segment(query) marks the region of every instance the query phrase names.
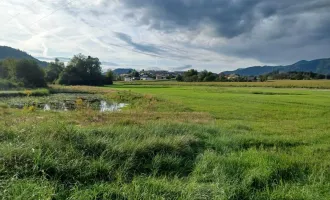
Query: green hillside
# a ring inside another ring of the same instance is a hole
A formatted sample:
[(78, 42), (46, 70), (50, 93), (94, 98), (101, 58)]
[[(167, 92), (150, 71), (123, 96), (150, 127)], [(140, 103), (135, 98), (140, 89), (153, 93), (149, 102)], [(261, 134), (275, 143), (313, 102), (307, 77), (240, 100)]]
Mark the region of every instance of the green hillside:
[(38, 65), (42, 67), (46, 67), (48, 64), (47, 62), (41, 61), (33, 57), (25, 52), (18, 49), (16, 49), (6, 46), (0, 46), (0, 60), (6, 59), (7, 58), (24, 59), (30, 59), (35, 60), (38, 64)]
[(222, 73), (229, 74), (238, 74), (244, 76), (248, 76), (253, 75), (253, 76), (265, 74), (272, 72), (277, 70), (281, 72), (297, 71), (306, 72), (312, 72), (322, 74), (330, 74), (330, 58), (325, 58), (323, 59), (312, 60), (310, 61), (303, 60), (291, 65), (283, 66), (255, 66), (246, 68), (242, 68), (232, 71), (226, 71)]

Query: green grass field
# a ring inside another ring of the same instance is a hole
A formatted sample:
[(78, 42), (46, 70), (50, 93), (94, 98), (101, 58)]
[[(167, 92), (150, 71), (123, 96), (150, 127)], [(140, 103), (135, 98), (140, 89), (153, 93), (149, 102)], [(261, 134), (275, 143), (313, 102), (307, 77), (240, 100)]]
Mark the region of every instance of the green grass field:
[(146, 85), (150, 87), (151, 86), (187, 86), (204, 86), (227, 87), (260, 87), (283, 88), (300, 88), (323, 89), (330, 89), (330, 81), (328, 80), (278, 80), (263, 82), (181, 82), (165, 80), (162, 80), (158, 81), (141, 81), (125, 82), (121, 82), (117, 83), (118, 87), (120, 85), (139, 85), (141, 86)]
[[(244, 85), (232, 87), (210, 83), (193, 84), (165, 82), (118, 83), (112, 86), (100, 88), (82, 87), (54, 87), (51, 91), (67, 91), (91, 92), (116, 101), (131, 104), (121, 112), (109, 113), (102, 113), (87, 108), (69, 112), (45, 112), (41, 110), (19, 110), (6, 106), (12, 97), (0, 97), (0, 199), (173, 199), (221, 199), (225, 200), (258, 199), (311, 199), (330, 199), (330, 90), (322, 89), (301, 89), (305, 88), (328, 88), (330, 82), (286, 82), (286, 86), (295, 84), (295, 88), (276, 88), (265, 85), (244, 87)], [(37, 100), (42, 97), (27, 97)]]

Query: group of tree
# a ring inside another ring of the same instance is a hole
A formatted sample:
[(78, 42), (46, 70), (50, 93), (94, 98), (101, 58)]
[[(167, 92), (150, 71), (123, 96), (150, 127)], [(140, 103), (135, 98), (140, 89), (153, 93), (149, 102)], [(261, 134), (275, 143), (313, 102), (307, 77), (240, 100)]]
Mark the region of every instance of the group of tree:
[(47, 85), (45, 79), (45, 74), (43, 70), (38, 65), (36, 61), (32, 60), (24, 59), (20, 60), (10, 59), (6, 59), (0, 62), (0, 78), (2, 79), (9, 80), (16, 83), (21, 87), (44, 87)]
[(275, 71), (265, 75), (268, 79), (279, 80), (285, 80), (283, 79), (290, 80), (305, 80), (322, 79), (330, 79), (330, 74), (328, 75), (320, 74), (312, 72), (293, 71), (287, 72), (285, 72)]
[[(191, 69), (183, 73), (183, 75), (178, 74), (176, 77), (177, 82), (178, 81), (189, 82), (212, 82), (216, 81), (221, 82), (227, 82), (231, 81), (240, 82), (246, 82), (251, 81), (250, 77), (244, 77), (238, 76), (232, 79), (230, 79), (224, 74), (218, 74), (210, 72), (211, 71), (204, 70), (200, 72), (194, 69)], [(255, 79), (256, 80), (257, 80), (256, 76)]]
[(287, 72), (283, 72), (275, 71), (267, 74), (256, 76), (250, 76), (230, 75), (222, 73), (220, 74), (216, 74), (206, 70), (199, 72), (195, 69), (191, 69), (180, 75), (180, 74), (176, 76), (176, 80), (182, 82), (210, 82), (214, 81), (223, 82), (251, 82), (258, 81), (263, 82), (269, 80), (301, 80), (324, 79), (330, 79), (330, 74), (328, 75), (321, 74), (310, 72), (299, 72), (295, 71)]
[(67, 66), (62, 62), (55, 58), (55, 62), (51, 62), (46, 68), (42, 68), (38, 65), (36, 61), (28, 59), (6, 59), (0, 62), (0, 79), (9, 80), (19, 84), (17, 85), (30, 88), (37, 87), (46, 87), (48, 83), (52, 84), (73, 85), (85, 85), (98, 86), (108, 84), (112, 84), (113, 82), (114, 75), (112, 71), (108, 71), (105, 75), (102, 73), (101, 64), (98, 58), (96, 58), (89, 56), (85, 56), (81, 54), (77, 54), (68, 62)]
[(98, 86), (106, 84), (112, 84), (112, 77), (107, 77), (102, 74), (101, 64), (98, 58), (95, 58), (90, 56), (86, 56), (79, 54), (73, 57), (70, 61), (66, 67), (62, 68), (62, 63), (51, 63), (50, 68), (46, 71), (46, 77), (49, 73), (51, 77), (54, 71), (57, 76), (55, 83), (63, 85), (85, 85)]
[(199, 72), (198, 71), (194, 69), (191, 69), (183, 73), (183, 75), (178, 74), (176, 77), (177, 82), (178, 81), (191, 82), (209, 82), (219, 80), (219, 76), (216, 74), (206, 70)]

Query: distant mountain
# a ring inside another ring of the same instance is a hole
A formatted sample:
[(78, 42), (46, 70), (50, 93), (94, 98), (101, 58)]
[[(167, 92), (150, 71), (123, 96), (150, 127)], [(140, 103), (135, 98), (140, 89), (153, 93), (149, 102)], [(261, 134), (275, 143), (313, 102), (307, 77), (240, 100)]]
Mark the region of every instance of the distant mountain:
[(47, 62), (41, 61), (35, 58), (23, 51), (9, 47), (5, 46), (0, 46), (0, 60), (3, 60), (7, 58), (24, 59), (28, 59), (35, 60), (38, 64), (38, 65), (42, 67), (46, 67), (48, 64)]
[(118, 75), (125, 74), (127, 74), (131, 71), (133, 71), (133, 69), (129, 68), (118, 68), (112, 71), (114, 72), (114, 73)]
[(308, 72), (312, 72), (322, 74), (330, 74), (330, 58), (326, 58), (324, 59), (320, 59), (308, 61), (304, 60), (302, 60), (296, 63), (291, 65), (281, 66), (255, 66), (246, 68), (242, 68), (232, 71), (226, 71), (222, 73), (226, 74), (237, 74), (243, 76), (255, 76), (269, 73), (275, 71), (285, 72), (294, 71)]

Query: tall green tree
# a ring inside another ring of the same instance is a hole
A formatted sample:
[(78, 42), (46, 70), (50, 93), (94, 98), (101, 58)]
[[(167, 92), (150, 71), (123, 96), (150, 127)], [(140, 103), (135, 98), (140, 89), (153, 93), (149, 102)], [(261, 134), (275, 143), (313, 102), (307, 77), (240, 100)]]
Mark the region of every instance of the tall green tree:
[(18, 82), (22, 83), (26, 87), (45, 87), (47, 86), (46, 82), (44, 78), (44, 72), (38, 65), (36, 61), (32, 60), (23, 59), (18, 61), (17, 60), (14, 71), (15, 77), (11, 77), (14, 79)]
[(45, 78), (48, 83), (54, 83), (59, 77), (59, 76), (64, 69), (65, 68), (64, 63), (59, 61), (56, 57), (55, 62), (52, 62), (48, 65), (46, 70), (46, 74)]
[(259, 78), (260, 82), (266, 82), (268, 78), (268, 76), (266, 75), (260, 75)]
[(131, 76), (136, 78), (139, 77), (140, 77), (140, 73), (138, 71), (134, 70), (131, 72)]
[(183, 76), (179, 74), (176, 76), (176, 80), (180, 82), (184, 81), (183, 80)]
[(16, 76), (16, 72), (15, 71), (18, 59), (8, 58), (2, 61), (2, 63), (3, 67), (7, 74), (6, 75), (7, 79), (11, 79), (14, 80)]
[(206, 70), (201, 71), (198, 75), (198, 77), (199, 81), (204, 81), (204, 80), (209, 74), (210, 73)]
[(104, 84), (108, 84), (109, 85), (113, 84), (113, 80), (115, 79), (115, 75), (112, 70), (109, 70), (106, 72)]
[(88, 56), (87, 57), (81, 54), (78, 54), (73, 57), (66, 68), (63, 71), (60, 75), (60, 76), (57, 82), (60, 84), (69, 85), (103, 85), (104, 81), (104, 77), (103, 77), (101, 68), (101, 64), (98, 58), (94, 57)]
[(0, 78), (3, 79), (7, 79), (9, 74), (7, 67), (0, 61)]
[(194, 82), (198, 81), (198, 71), (194, 69), (191, 69), (189, 70), (183, 74), (183, 80), (186, 82)]

